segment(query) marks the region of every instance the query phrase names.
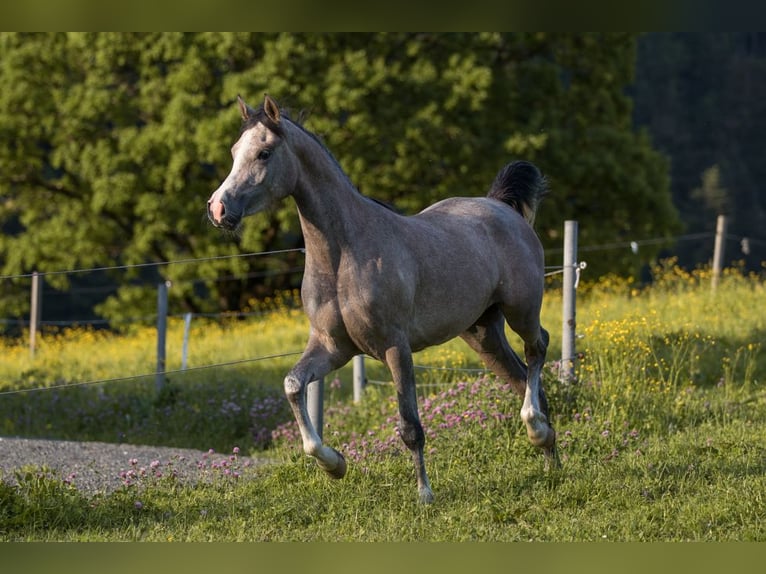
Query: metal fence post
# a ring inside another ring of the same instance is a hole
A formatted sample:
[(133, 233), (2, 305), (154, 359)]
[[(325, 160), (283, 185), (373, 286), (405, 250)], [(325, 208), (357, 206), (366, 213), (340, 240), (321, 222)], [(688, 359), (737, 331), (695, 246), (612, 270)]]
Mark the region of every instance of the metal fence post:
[(559, 375), (561, 380), (567, 381), (574, 379), (574, 369), (575, 361), (576, 299), (575, 282), (576, 284), (577, 246), (578, 222), (571, 220), (565, 221), (563, 263), (563, 295), (562, 318), (562, 351)]
[(366, 383), (365, 362), (365, 358), (363, 354), (360, 354), (353, 357), (353, 402), (357, 403), (361, 402)]
[(309, 383), (306, 390), (307, 396), (307, 405), (309, 418), (317, 432), (321, 440), (323, 437), (323, 406), (324, 384), (324, 377)]
[(36, 347), (36, 341), (41, 319), (42, 297), (41, 275), (35, 271), (32, 275), (31, 295), (30, 316), (30, 334), (29, 345), (31, 358), (34, 358)]
[(717, 219), (714, 249), (713, 266), (712, 272), (711, 287), (714, 291), (717, 288), (723, 268), (723, 262), (725, 242), (725, 238), (727, 226), (727, 219), (725, 215), (718, 215)]

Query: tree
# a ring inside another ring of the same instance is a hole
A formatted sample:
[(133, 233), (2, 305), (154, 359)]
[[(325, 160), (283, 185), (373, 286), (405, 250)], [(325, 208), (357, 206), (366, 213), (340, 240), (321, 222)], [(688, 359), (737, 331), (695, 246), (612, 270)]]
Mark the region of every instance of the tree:
[[(541, 209), (538, 227), (547, 248), (560, 248), (563, 219), (575, 218), (581, 221), (581, 244), (671, 235), (679, 230), (678, 216), (670, 200), (667, 160), (652, 149), (647, 134), (633, 132), (631, 101), (624, 91), (634, 78), (635, 40), (632, 35), (462, 34), (383, 34), (374, 36), (280, 37), (264, 53), (264, 69), (247, 93), (267, 91), (284, 94), (294, 108), (311, 110), (306, 125), (320, 134), (360, 190), (393, 203), (408, 214), (450, 195), (483, 195), (498, 169), (512, 158), (523, 157), (537, 162), (551, 181), (552, 193)], [(588, 273), (636, 270), (641, 263), (628, 251), (601, 254)], [(279, 75), (278, 83), (264, 81), (284, 69), (321, 70), (321, 74)], [(312, 62), (298, 65), (306, 51)], [(314, 60), (324, 53), (323, 64)], [(549, 263), (561, 262), (554, 254)]]
[[(290, 203), (248, 220), (239, 236), (224, 237), (203, 222), (205, 201), (227, 173), (238, 124), (235, 96), (240, 93), (254, 106), (267, 91), (321, 137), (361, 192), (392, 203), (404, 213), (413, 213), (438, 200), (453, 195), (484, 195), (499, 168), (520, 156), (536, 162), (547, 175), (553, 190), (540, 211), (537, 228), (548, 248), (559, 248), (564, 218), (580, 220), (581, 244), (674, 233), (678, 219), (668, 197), (667, 163), (631, 125), (631, 101), (624, 93), (633, 76), (635, 40), (631, 35), (465, 34), (132, 34), (5, 34), (0, 37), (0, 78), (6, 87), (0, 97), (0, 216), (0, 260), (3, 274), (216, 256), (301, 246), (295, 209)], [(109, 318), (152, 313), (154, 298), (147, 293), (161, 277), (173, 280), (171, 305), (177, 310), (212, 311), (244, 308), (251, 298), (297, 284), (300, 275), (283, 273), (302, 264), (299, 254), (269, 258), (212, 259), (205, 262), (110, 273), (121, 286), (97, 308)], [(606, 253), (588, 267), (593, 272), (630, 269), (636, 263), (623, 253)], [(24, 312), (27, 294), (4, 283), (0, 303), (5, 315)], [(66, 290), (71, 279), (64, 274), (48, 277), (53, 286)]]
[[(765, 33), (738, 32), (734, 33), (655, 33), (641, 36), (638, 42), (638, 65), (634, 89), (635, 123), (650, 132), (655, 146), (671, 159), (671, 190), (674, 203), (680, 211), (687, 233), (714, 232), (718, 213), (710, 212), (711, 206), (729, 216), (729, 235), (757, 238), (747, 258), (750, 268), (759, 270), (766, 254), (762, 222), (766, 216), (766, 190), (761, 183), (766, 177), (766, 164), (762, 161), (763, 135), (766, 125), (766, 41)], [(681, 263), (689, 267), (708, 262), (712, 254), (713, 243), (712, 236), (709, 242), (690, 241), (679, 244), (677, 250)], [(726, 205), (705, 202), (698, 191), (712, 186), (727, 189)], [(727, 259), (742, 259), (744, 254), (729, 243), (726, 253)], [(716, 166), (716, 172), (708, 171), (711, 166)]]
[[(234, 115), (221, 96), (221, 77), (229, 67), (250, 65), (254, 56), (251, 40), (239, 49), (235, 35), (119, 34), (43, 34), (2, 36), (2, 76), (9, 86), (0, 96), (0, 131), (6, 144), (0, 151), (3, 227), (17, 230), (3, 237), (0, 247), (4, 273), (140, 263), (229, 254), (233, 248), (202, 224), (205, 200), (226, 169), (228, 147), (220, 144), (230, 137), (221, 118)], [(204, 310), (206, 301), (194, 294), (195, 278), (216, 282), (221, 274), (247, 275), (249, 265), (235, 259), (222, 264), (213, 262), (195, 267), (170, 266), (160, 272), (176, 281), (173, 296), (189, 309)], [(109, 317), (151, 315), (154, 303), (143, 284), (132, 285), (127, 282), (138, 277), (138, 271), (113, 275), (122, 285), (101, 309)], [(24, 309), (26, 294), (21, 294), (4, 305), (14, 313)], [(54, 275), (45, 279), (56, 288), (67, 289), (70, 276)], [(210, 293), (225, 292), (227, 286), (211, 283)], [(157, 282), (156, 274), (142, 277)]]

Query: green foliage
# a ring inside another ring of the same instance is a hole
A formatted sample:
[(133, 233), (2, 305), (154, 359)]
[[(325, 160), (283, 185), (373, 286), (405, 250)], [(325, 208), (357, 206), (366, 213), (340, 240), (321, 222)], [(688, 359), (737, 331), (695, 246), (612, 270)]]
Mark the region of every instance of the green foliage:
[[(687, 233), (714, 232), (717, 214), (725, 214), (729, 217), (728, 232), (733, 236), (763, 239), (763, 221), (766, 216), (766, 194), (761, 183), (766, 177), (766, 169), (760, 153), (766, 121), (766, 106), (761, 95), (766, 88), (766, 35), (762, 32), (647, 33), (639, 37), (634, 95), (636, 124), (650, 131), (654, 147), (673, 158), (670, 167), (672, 200), (682, 213)], [(766, 256), (766, 243), (757, 240), (751, 244), (749, 253), (745, 253), (732, 242), (727, 244), (726, 260), (735, 260), (744, 256), (749, 269), (758, 269)], [(681, 242), (675, 251), (682, 265), (692, 266), (710, 258), (710, 245), (703, 242)]]
[(87, 513), (88, 507), (87, 498), (68, 481), (62, 480), (49, 468), (24, 467), (17, 470), (12, 477), (13, 485), (5, 480), (0, 481), (0, 536), (7, 536), (9, 532), (15, 532), (30, 528), (41, 531), (60, 528), (67, 529), (81, 522)]
[[(646, 136), (631, 129), (631, 101), (623, 92), (632, 83), (635, 38), (624, 34), (431, 34), (56, 33), (0, 35), (0, 137), (0, 272), (7, 274), (199, 257), (300, 246), (301, 238), (291, 203), (250, 219), (241, 234), (226, 239), (204, 222), (205, 202), (230, 168), (229, 148), (236, 137), (238, 121), (234, 97), (240, 93), (255, 106), (267, 91), (297, 116), (306, 111), (305, 126), (320, 135), (361, 192), (392, 203), (410, 214), (433, 202), (454, 195), (483, 195), (500, 167), (518, 156), (537, 162), (550, 179), (552, 191), (538, 218), (538, 229), (546, 245), (560, 247), (562, 220), (578, 218), (583, 242), (596, 243), (622, 236), (657, 236), (675, 232), (678, 218), (668, 198), (667, 162), (652, 149)], [(277, 288), (294, 287), (297, 278), (283, 272), (302, 263), (298, 256), (221, 260), (159, 268), (159, 274), (111, 272), (112, 280), (122, 286), (97, 309), (112, 321), (145, 313), (132, 305), (142, 297), (153, 302), (153, 287), (160, 278), (172, 279), (171, 312), (236, 310)], [(0, 308), (6, 316), (22, 316), (29, 303), (25, 280), (1, 283)], [(608, 254), (590, 265), (590, 272), (631, 269), (619, 254)], [(69, 277), (57, 274), (46, 279), (56, 289), (67, 289)]]

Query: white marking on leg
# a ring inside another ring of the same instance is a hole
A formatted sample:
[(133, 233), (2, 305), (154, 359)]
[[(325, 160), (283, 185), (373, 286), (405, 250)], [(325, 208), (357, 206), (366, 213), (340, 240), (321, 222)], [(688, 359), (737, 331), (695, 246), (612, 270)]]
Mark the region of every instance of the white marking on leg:
[(539, 447), (544, 447), (549, 446), (553, 438), (552, 436), (553, 432), (545, 415), (542, 411), (539, 402), (540, 374), (540, 367), (536, 365), (534, 367), (530, 366), (524, 400), (520, 413), (522, 420), (526, 423), (528, 437), (532, 444)]
[(284, 387), (297, 422), (301, 436), (304, 453), (316, 459), (319, 466), (334, 478), (342, 478), (346, 471), (346, 465), (344, 457), (334, 449), (323, 445), (321, 439), (311, 423), (307, 409), (305, 387), (298, 378), (289, 374), (284, 381)]

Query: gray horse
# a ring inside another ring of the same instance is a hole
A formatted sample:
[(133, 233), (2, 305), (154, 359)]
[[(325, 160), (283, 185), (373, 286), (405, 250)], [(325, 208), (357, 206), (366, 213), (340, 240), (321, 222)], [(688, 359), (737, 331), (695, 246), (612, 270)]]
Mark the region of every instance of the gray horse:
[[(540, 378), (549, 339), (539, 320), (543, 291), (543, 250), (532, 225), (539, 201), (546, 191), (545, 179), (532, 163), (516, 161), (500, 170), (486, 197), (452, 198), (436, 203), (415, 216), (403, 216), (360, 194), (319, 139), (288, 117), (267, 94), (262, 106), (255, 110), (237, 97), (244, 124), (241, 135), (232, 148), (233, 168), (208, 201), (208, 216), (215, 226), (235, 230), (243, 218), (260, 211), (290, 195), (295, 199), (306, 248), (302, 301), (311, 326), (304, 354), (284, 379), (284, 388), (301, 433), (304, 450), (332, 477), (341, 479), (347, 471), (344, 456), (322, 442), (307, 413), (306, 386), (347, 363), (354, 355), (365, 353), (383, 362), (391, 371), (398, 398), (401, 438), (413, 455), (420, 502), (432, 502), (433, 494), (424, 464), (424, 432), (419, 420), (412, 353), (460, 336), (479, 354), (488, 367), (524, 398), (521, 413), (530, 441), (544, 451), (547, 462), (558, 464), (554, 432)], [(527, 366), (511, 348), (504, 334), (505, 322), (522, 338)]]

